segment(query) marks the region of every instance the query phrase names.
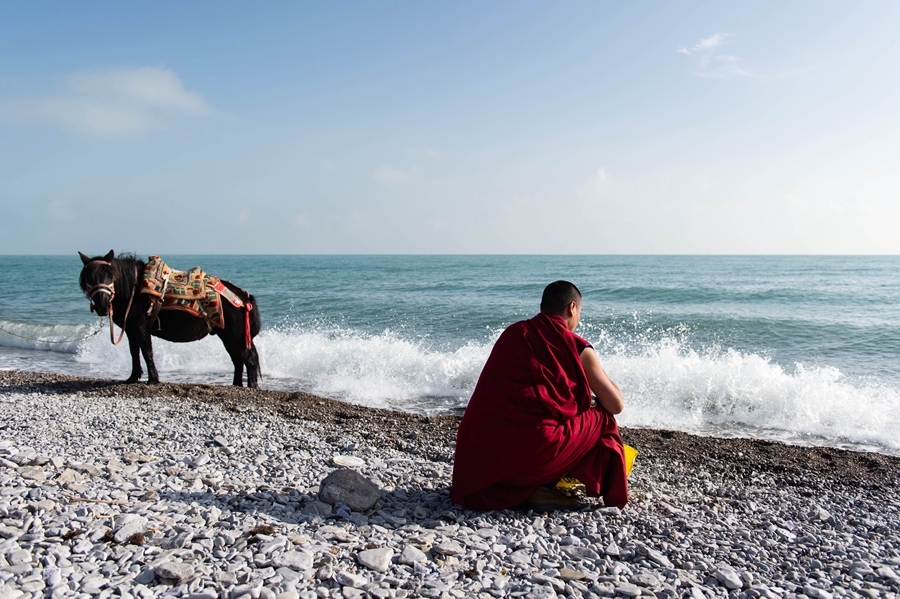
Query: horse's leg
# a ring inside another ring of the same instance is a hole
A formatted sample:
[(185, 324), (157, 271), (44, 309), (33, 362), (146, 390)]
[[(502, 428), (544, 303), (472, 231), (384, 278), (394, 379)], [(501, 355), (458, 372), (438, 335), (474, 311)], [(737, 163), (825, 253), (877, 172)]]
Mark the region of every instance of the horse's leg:
[(141, 350), (148, 369), (148, 384), (159, 384), (159, 379), (158, 372), (154, 362), (152, 344), (152, 338), (148, 331), (144, 336), (141, 345)]
[(225, 343), (225, 347), (229, 354), (234, 366), (234, 371), (233, 386), (243, 386), (243, 377), (244, 363), (242, 357), (242, 351), (240, 348), (231, 346), (231, 344)]
[(142, 372), (140, 361), (140, 355), (141, 343), (138, 334), (128, 330), (127, 335), (132, 361), (132, 371), (130, 377), (126, 379), (126, 383), (135, 383), (140, 379)]
[(251, 343), (251, 347), (242, 351), (242, 357), (247, 369), (247, 386), (251, 388), (258, 388), (259, 362), (259, 358), (255, 343)]

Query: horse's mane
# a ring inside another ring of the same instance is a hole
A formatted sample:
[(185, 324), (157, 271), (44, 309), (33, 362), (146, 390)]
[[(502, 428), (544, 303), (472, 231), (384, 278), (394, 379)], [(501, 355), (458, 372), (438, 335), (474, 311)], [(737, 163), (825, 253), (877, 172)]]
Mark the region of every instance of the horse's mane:
[(136, 255), (129, 253), (125, 253), (116, 257), (113, 261), (114, 274), (117, 280), (124, 284), (126, 288), (130, 288), (137, 284), (143, 270), (144, 263)]
[[(130, 287), (136, 285), (141, 272), (143, 268), (143, 262), (135, 255), (131, 253), (124, 253), (112, 259), (109, 267), (101, 264), (90, 264), (85, 266), (82, 270), (79, 277), (79, 285), (82, 291), (86, 292), (88, 285), (88, 279), (93, 279), (98, 269), (107, 268), (115, 279), (124, 285)], [(104, 256), (96, 256), (91, 260), (104, 260)]]

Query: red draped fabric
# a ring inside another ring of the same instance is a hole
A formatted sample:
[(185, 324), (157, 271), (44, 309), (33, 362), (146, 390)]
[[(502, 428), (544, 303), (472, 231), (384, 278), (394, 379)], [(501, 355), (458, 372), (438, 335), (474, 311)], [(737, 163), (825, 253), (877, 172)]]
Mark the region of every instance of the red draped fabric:
[(454, 502), (470, 509), (498, 509), (512, 507), (526, 500), (542, 485), (570, 475), (585, 483), (587, 496), (602, 496), (606, 505), (624, 507), (627, 501), (627, 485), (623, 447), (614, 416), (600, 407), (593, 407), (589, 385), (580, 360), (580, 351), (587, 343), (568, 329), (562, 316), (539, 314), (532, 319), (515, 323), (502, 332), (485, 365), (458, 429), (451, 494)]

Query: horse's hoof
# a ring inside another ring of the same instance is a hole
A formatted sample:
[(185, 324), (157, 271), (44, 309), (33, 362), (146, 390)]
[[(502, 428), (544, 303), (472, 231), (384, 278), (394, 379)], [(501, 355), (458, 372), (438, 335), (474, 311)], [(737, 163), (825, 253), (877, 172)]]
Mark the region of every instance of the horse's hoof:
[(127, 384), (133, 384), (139, 381), (139, 377), (130, 377), (124, 381)]
[(155, 385), (159, 384), (159, 379), (150, 379), (152, 380), (148, 380), (147, 383), (149, 385)]

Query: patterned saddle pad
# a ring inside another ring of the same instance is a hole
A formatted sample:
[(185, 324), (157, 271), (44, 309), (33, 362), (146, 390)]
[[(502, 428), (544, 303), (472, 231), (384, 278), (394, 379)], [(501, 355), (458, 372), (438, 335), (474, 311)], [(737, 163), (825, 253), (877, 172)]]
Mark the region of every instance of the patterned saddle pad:
[(239, 308), (244, 306), (244, 302), (216, 277), (207, 274), (198, 267), (183, 271), (178, 271), (171, 268), (157, 256), (153, 255), (145, 267), (141, 285), (141, 292), (162, 299), (161, 310), (182, 310), (195, 316), (207, 319), (211, 326), (224, 329), (224, 317), (221, 307), (222, 300), (228, 301), (234, 306)]

